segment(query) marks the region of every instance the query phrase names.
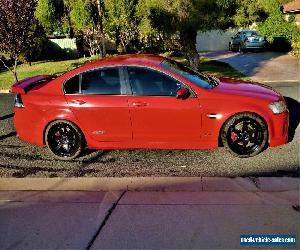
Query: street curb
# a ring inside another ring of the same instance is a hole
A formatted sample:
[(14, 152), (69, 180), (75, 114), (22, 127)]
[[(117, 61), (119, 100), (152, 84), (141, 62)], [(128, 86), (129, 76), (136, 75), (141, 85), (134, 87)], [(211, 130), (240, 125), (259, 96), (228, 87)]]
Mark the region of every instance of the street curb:
[(238, 178), (214, 177), (124, 177), (120, 178), (110, 177), (93, 177), (89, 178), (0, 178), (0, 191), (147, 191), (170, 192), (215, 192), (219, 191), (228, 192), (272, 192), (296, 190), (300, 190), (300, 178), (284, 177), (270, 177), (248, 178), (236, 177)]
[(4, 90), (0, 89), (0, 94), (12, 93), (9, 91), (11, 90)]
[(299, 81), (300, 80), (269, 80), (271, 81), (265, 80), (267, 81), (263, 81), (263, 83), (279, 83), (277, 82), (286, 83), (297, 83), (298, 85)]

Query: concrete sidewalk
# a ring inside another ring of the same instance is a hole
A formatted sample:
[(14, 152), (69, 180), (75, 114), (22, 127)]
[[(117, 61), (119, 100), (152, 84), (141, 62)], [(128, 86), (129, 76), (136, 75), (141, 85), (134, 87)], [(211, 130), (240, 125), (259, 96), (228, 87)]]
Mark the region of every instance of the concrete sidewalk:
[(296, 234), (298, 238), (297, 247), (300, 248), (299, 239), (300, 233), (299, 192), (300, 178), (294, 178), (178, 178), (152, 178), (58, 178), (50, 179), (28, 178), (21, 179), (9, 178), (0, 180), (0, 248), (57, 248), (80, 249), (99, 248), (130, 249), (134, 248), (169, 249), (195, 248), (206, 249), (246, 249), (239, 245), (239, 238), (241, 234)]

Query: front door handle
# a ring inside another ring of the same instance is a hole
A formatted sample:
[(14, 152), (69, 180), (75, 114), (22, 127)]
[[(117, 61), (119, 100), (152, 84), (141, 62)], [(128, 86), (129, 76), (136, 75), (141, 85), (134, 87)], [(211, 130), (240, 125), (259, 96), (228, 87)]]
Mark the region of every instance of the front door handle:
[(137, 107), (149, 106), (148, 105), (148, 103), (142, 102), (134, 102), (133, 101), (132, 106)]
[(86, 103), (86, 101), (82, 100), (78, 99), (80, 100), (73, 100), (71, 101), (73, 104), (82, 105)]

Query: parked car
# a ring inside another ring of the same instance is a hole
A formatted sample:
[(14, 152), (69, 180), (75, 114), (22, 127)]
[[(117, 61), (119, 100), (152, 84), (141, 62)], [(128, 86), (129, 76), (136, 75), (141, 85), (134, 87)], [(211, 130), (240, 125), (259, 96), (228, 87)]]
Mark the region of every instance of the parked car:
[(16, 94), (14, 123), (19, 138), (33, 144), (47, 147), (58, 159), (71, 160), (78, 156), (85, 147), (92, 149), (131, 149), (135, 148), (154, 149), (213, 149), (223, 144), (234, 156), (247, 157), (257, 155), (268, 146), (272, 147), (286, 144), (288, 135), (288, 111), (283, 97), (273, 89), (260, 84), (223, 77), (217, 78), (196, 72), (175, 61), (155, 55), (126, 55), (91, 62), (57, 77), (51, 76), (37, 76), (28, 78), (13, 85), (11, 90)]
[(244, 52), (248, 50), (264, 50), (266, 46), (266, 41), (264, 37), (259, 35), (258, 35), (256, 31), (242, 31), (237, 33), (234, 37), (232, 37), (230, 42), (229, 43), (229, 50), (231, 51), (235, 51)]

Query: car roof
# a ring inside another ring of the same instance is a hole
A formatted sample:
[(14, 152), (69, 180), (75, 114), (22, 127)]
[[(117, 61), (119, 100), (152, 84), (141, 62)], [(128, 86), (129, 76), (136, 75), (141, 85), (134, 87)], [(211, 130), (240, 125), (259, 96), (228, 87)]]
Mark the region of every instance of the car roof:
[(159, 65), (160, 63), (166, 59), (166, 58), (163, 57), (158, 55), (148, 54), (125, 54), (127, 55), (122, 55), (111, 57), (107, 57), (103, 59), (95, 60), (91, 62), (84, 64), (84, 66), (93, 67), (108, 65), (112, 65), (116, 64), (120, 65), (133, 64), (139, 64), (137, 65), (144, 64)]

